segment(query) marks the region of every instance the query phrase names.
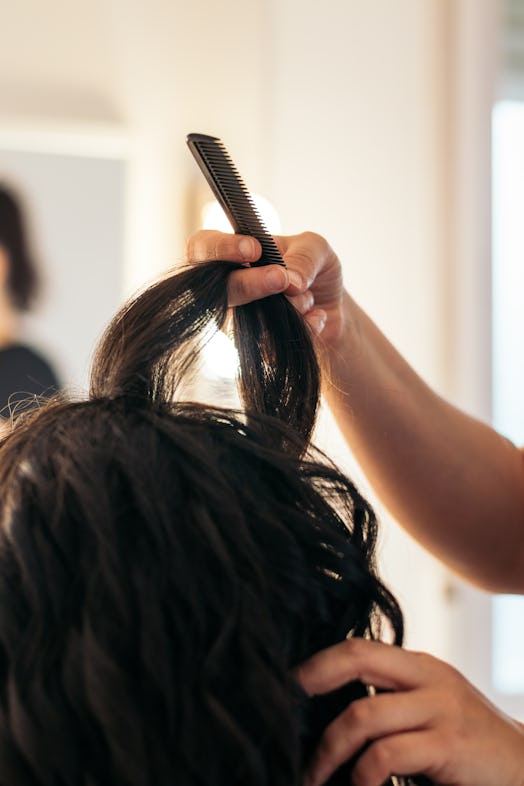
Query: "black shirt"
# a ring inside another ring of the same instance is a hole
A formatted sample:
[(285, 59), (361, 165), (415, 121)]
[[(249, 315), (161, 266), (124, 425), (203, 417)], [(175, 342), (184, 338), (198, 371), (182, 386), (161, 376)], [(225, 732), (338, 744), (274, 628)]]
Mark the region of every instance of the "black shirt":
[(0, 349), (0, 416), (8, 417), (13, 409), (17, 412), (31, 408), (37, 403), (34, 397), (48, 397), (56, 393), (60, 386), (56, 374), (48, 362), (40, 354), (30, 347), (20, 344), (15, 344), (10, 346)]

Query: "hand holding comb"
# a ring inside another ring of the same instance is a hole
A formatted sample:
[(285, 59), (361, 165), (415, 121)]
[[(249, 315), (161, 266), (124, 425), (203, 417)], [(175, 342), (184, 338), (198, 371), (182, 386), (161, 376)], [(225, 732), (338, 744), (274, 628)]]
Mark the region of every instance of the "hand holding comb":
[(255, 237), (262, 245), (262, 254), (260, 259), (250, 265), (255, 266), (271, 264), (286, 266), (276, 245), (264, 224), (250, 194), (223, 144), (219, 138), (197, 133), (192, 133), (187, 136), (187, 144), (218, 201), (236, 233)]

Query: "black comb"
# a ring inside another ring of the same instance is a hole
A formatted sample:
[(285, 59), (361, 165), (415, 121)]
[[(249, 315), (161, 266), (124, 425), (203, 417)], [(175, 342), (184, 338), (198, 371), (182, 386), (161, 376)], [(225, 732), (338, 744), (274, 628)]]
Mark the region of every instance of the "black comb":
[(262, 256), (257, 262), (251, 263), (253, 267), (272, 263), (286, 266), (273, 239), (266, 228), (250, 195), (227, 151), (219, 138), (197, 133), (192, 133), (187, 136), (186, 141), (203, 174), (236, 233), (255, 237), (262, 245)]

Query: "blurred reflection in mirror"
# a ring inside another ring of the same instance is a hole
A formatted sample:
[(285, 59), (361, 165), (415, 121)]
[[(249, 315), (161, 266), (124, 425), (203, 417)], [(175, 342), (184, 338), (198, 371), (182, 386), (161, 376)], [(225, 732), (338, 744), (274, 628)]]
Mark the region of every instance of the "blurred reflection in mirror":
[(9, 185), (0, 182), (0, 431), (9, 415), (16, 415), (34, 406), (40, 396), (47, 397), (56, 392), (59, 386), (58, 377), (50, 362), (42, 353), (20, 336), (20, 316), (31, 309), (36, 300), (39, 290), (39, 277), (27, 228), (27, 219), (20, 195)]

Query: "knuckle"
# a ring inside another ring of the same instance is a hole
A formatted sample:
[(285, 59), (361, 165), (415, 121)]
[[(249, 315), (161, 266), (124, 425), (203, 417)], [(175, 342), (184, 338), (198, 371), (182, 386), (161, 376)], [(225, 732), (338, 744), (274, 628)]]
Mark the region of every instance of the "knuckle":
[(221, 248), (222, 244), (218, 241), (215, 241), (213, 245), (207, 249), (207, 258), (210, 260), (220, 260), (224, 258), (225, 252)]
[(324, 237), (317, 233), (310, 231), (306, 231), (297, 236), (307, 245), (312, 245), (327, 246), (327, 242)]
[(189, 237), (186, 243), (186, 260), (190, 263), (195, 263), (205, 261), (209, 261), (216, 258), (215, 254), (217, 242), (213, 240), (213, 231), (200, 230)]
[(424, 652), (412, 652), (413, 656), (417, 659), (419, 669), (425, 673), (430, 674), (441, 672), (443, 663), (433, 656)]
[(229, 281), (230, 295), (230, 299), (238, 303), (242, 303), (251, 299), (252, 293), (247, 280), (247, 277), (244, 271), (240, 271), (235, 275), (231, 275)]
[(383, 740), (370, 747), (368, 754), (368, 758), (371, 766), (374, 771), (379, 774), (381, 778), (385, 779), (394, 772), (394, 751), (393, 747), (389, 741)]
[(411, 650), (412, 654), (420, 663), (425, 663), (423, 662), (429, 663), (435, 660), (431, 654), (422, 651)]
[(186, 241), (185, 252), (185, 257), (186, 261), (190, 262), (194, 260), (195, 252), (195, 235), (191, 235)]
[(329, 729), (328, 729), (321, 738), (316, 750), (316, 758), (323, 761), (326, 764), (332, 765), (338, 763), (340, 755), (340, 738)]
[(346, 655), (357, 656), (366, 654), (368, 644), (365, 640), (357, 637), (347, 639), (343, 642), (343, 646), (345, 650)]
[(353, 702), (347, 709), (344, 715), (346, 725), (351, 728), (358, 728), (363, 730), (369, 726), (373, 716), (373, 703), (371, 699), (360, 699)]
[(387, 781), (388, 777), (395, 772), (393, 749), (387, 741), (380, 741), (369, 747), (356, 761), (353, 771), (353, 781), (354, 786), (376, 786)]
[(213, 230), (202, 229), (189, 236), (186, 242), (186, 260), (189, 262), (207, 262), (221, 260), (243, 261), (238, 246), (238, 237), (229, 233), (217, 232)]
[(340, 646), (342, 647), (341, 652), (343, 659), (347, 662), (348, 668), (351, 672), (352, 679), (356, 679), (365, 682), (364, 675), (365, 669), (369, 662), (370, 653), (369, 652), (369, 641), (358, 638), (352, 638), (344, 641)]
[(447, 697), (451, 702), (455, 696), (457, 691), (462, 687), (467, 685), (467, 682), (461, 673), (456, 668), (449, 664), (444, 662), (432, 655), (422, 652), (415, 652), (414, 654), (417, 659), (421, 673), (425, 674), (427, 679), (436, 684), (438, 682), (442, 694), (444, 693), (443, 686), (447, 686)]
[(233, 238), (228, 236), (229, 237), (218, 237), (213, 246), (213, 260), (231, 260), (235, 261), (239, 257), (237, 246)]

